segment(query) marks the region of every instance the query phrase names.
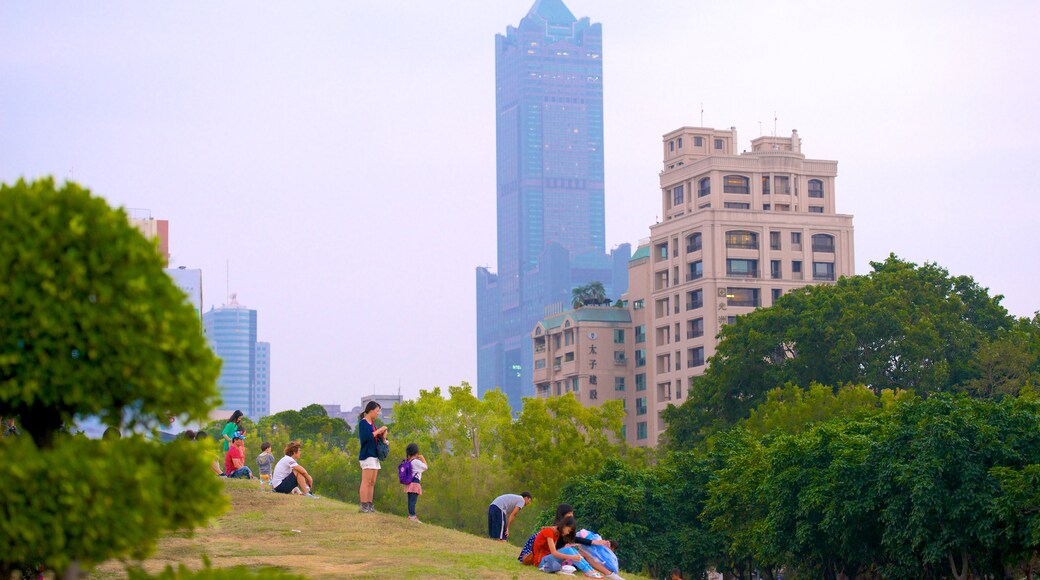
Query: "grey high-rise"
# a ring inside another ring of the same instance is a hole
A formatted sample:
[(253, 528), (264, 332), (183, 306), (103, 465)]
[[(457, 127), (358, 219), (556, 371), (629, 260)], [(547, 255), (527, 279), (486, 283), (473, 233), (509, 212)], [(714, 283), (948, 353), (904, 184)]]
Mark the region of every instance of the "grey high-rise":
[(547, 311), (569, 305), (571, 288), (593, 281), (603, 282), (609, 296), (617, 297), (627, 289), (627, 269), (620, 267), (631, 255), (627, 243), (605, 254), (602, 42), (601, 25), (586, 18), (576, 19), (561, 0), (538, 0), (517, 27), (496, 36), (496, 99), (498, 274), (481, 267), (477, 269), (478, 392), (502, 388), (514, 409), (519, 409), (522, 397), (533, 396), (530, 332)]

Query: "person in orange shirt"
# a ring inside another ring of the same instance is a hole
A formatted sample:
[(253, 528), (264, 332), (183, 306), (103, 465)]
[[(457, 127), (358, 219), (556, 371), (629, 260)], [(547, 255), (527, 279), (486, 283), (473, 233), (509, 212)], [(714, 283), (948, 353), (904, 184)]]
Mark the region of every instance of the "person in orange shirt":
[(576, 530), (576, 521), (571, 515), (560, 520), (556, 526), (543, 528), (537, 535), (532, 548), (533, 552), (532, 564), (545, 572), (559, 572), (564, 571), (564, 566), (572, 565), (583, 572), (586, 577), (595, 578), (603, 578), (602, 574), (596, 571), (585, 561), (574, 547), (568, 546), (557, 550), (557, 542), (569, 543), (574, 541)]

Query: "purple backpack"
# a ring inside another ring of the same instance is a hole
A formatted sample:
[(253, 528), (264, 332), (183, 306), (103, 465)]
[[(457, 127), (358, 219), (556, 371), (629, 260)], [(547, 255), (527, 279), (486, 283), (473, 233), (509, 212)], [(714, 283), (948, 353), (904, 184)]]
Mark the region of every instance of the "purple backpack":
[(403, 485), (411, 484), (413, 480), (413, 469), (410, 461), (406, 458), (400, 463), (398, 468), (399, 482)]

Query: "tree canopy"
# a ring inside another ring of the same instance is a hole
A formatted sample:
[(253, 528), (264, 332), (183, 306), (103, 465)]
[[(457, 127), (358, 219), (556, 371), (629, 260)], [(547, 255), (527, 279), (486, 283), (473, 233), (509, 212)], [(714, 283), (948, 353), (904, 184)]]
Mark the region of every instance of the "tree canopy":
[[(969, 276), (953, 276), (935, 264), (916, 265), (891, 256), (883, 262), (873, 262), (871, 274), (840, 279), (836, 284), (810, 286), (785, 294), (771, 307), (755, 310), (723, 328), (717, 348), (704, 375), (693, 379), (687, 403), (664, 414), (669, 424), (669, 437), (680, 449), (712, 432), (746, 418), (771, 389), (787, 384), (808, 385), (814, 382), (827, 385), (860, 384), (875, 390), (911, 390), (920, 395), (967, 390), (995, 389), (1001, 392), (1020, 387), (1025, 379), (1036, 376), (1037, 360), (1035, 322), (1017, 321), (1000, 304), (1001, 296), (991, 296)], [(1009, 352), (1021, 358), (1010, 371), (993, 361), (1006, 359)], [(1002, 372), (1010, 374), (1005, 381), (992, 381), (992, 377)]]
[(92, 441), (64, 434), (62, 429), (79, 417), (96, 416), (112, 427), (149, 427), (154, 430), (174, 416), (201, 419), (219, 402), (216, 381), (220, 364), (206, 343), (198, 316), (163, 270), (157, 247), (129, 224), (126, 214), (72, 182), (56, 188), (52, 178), (0, 186), (0, 397), (0, 416), (17, 416), (28, 437), (7, 437), (0, 440), (0, 453), (7, 467), (0, 503), (0, 574), (37, 562), (54, 571), (78, 561), (88, 565), (109, 558), (146, 553), (162, 531), (197, 525), (225, 505), (216, 480), (207, 474), (201, 449), (183, 442), (162, 446), (139, 435), (112, 441)]

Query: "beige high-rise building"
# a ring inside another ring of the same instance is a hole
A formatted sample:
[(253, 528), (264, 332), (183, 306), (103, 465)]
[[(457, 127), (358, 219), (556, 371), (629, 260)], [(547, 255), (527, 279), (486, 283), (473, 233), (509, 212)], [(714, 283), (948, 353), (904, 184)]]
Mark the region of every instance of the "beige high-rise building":
[[(651, 238), (637, 249), (629, 264), (629, 291), (625, 296), (631, 321), (632, 355), (624, 388), (610, 396), (627, 401), (626, 438), (632, 445), (655, 445), (665, 426), (660, 414), (670, 404), (682, 404), (686, 399), (691, 378), (704, 372), (706, 360), (714, 354), (717, 335), (723, 325), (759, 306), (769, 306), (784, 293), (807, 284), (826, 283), (854, 274), (853, 216), (835, 213), (836, 161), (806, 159), (796, 130), (790, 137), (761, 137), (752, 141), (751, 151), (736, 154), (737, 131), (684, 127), (664, 135), (664, 166), (660, 179), (663, 221), (650, 227)], [(548, 366), (549, 371), (535, 378), (538, 396), (549, 396), (543, 385), (578, 381), (579, 393), (584, 386), (580, 378), (591, 369)], [(573, 317), (579, 337), (585, 328), (579, 316)], [(538, 374), (538, 338), (535, 334), (535, 370)]]

